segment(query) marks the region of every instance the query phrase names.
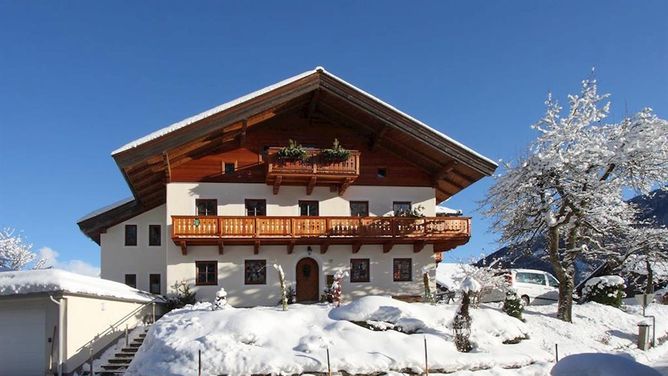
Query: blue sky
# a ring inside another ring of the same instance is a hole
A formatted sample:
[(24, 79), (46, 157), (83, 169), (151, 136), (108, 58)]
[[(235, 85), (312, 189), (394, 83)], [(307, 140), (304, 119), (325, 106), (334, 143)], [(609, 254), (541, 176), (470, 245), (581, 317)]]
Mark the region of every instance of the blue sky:
[[(62, 267), (78, 269), (99, 265), (99, 247), (80, 233), (75, 221), (88, 212), (130, 195), (129, 191), (109, 153), (119, 146), (169, 124), (272, 83), (320, 65), (491, 158), (509, 160), (519, 155), (534, 135), (529, 126), (541, 116), (547, 90), (563, 101), (595, 67), (601, 90), (612, 94), (614, 120), (649, 105), (664, 119), (668, 116), (668, 1), (589, 1), (585, 2), (527, 1), (484, 2), (474, 1), (391, 2), (385, 1), (294, 2), (288, 1), (254, 4), (247, 2), (40, 2), (0, 0), (0, 225), (19, 228), (37, 250), (48, 246)], [(492, 180), (487, 178), (454, 197), (447, 205), (474, 216), (473, 240), (451, 255), (463, 259), (496, 249), (495, 236), (486, 232), (487, 222), (474, 210)]]

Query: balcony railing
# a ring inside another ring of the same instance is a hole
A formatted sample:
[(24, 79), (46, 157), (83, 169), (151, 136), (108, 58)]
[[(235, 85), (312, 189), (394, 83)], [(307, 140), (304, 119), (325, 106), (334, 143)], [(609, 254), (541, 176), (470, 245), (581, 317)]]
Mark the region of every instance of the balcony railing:
[(276, 147), (272, 147), (268, 149), (268, 173), (274, 175), (281, 175), (285, 176), (292, 175), (297, 175), (320, 176), (325, 177), (329, 176), (336, 177), (342, 176), (351, 177), (355, 177), (359, 175), (359, 151), (351, 150), (350, 155), (345, 161), (337, 162), (326, 162), (320, 155), (320, 149), (311, 148), (307, 148), (307, 158), (303, 161), (284, 161), (277, 157), (277, 153), (282, 148)]
[(470, 219), (465, 217), (424, 217), (420, 218), (394, 217), (280, 217), (264, 216), (260, 217), (238, 216), (172, 216), (172, 237), (174, 241), (187, 240), (223, 239), (228, 240), (274, 240), (321, 239), (326, 238), (338, 240), (409, 239), (428, 241), (442, 241), (455, 238), (468, 238), (470, 234)]
[(302, 161), (288, 161), (278, 158), (277, 153), (282, 148), (274, 147), (268, 148), (267, 167), (267, 184), (274, 185), (274, 193), (276, 194), (282, 184), (299, 185), (303, 185), (307, 186), (307, 194), (311, 193), (315, 185), (322, 185), (335, 184), (339, 186), (339, 193), (342, 194), (349, 185), (359, 176), (360, 164), (360, 152), (355, 150), (350, 150), (350, 155), (346, 160), (338, 162), (333, 162), (325, 160), (320, 154), (321, 150), (313, 148), (307, 148), (307, 157)]

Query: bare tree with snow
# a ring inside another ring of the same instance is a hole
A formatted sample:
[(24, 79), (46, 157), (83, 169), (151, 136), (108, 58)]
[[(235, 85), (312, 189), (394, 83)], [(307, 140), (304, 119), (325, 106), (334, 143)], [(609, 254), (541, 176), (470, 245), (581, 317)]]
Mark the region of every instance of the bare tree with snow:
[(31, 251), (32, 244), (25, 242), (24, 238), (12, 228), (5, 228), (0, 231), (0, 271), (14, 271), (23, 270), (32, 263), (32, 269), (41, 269), (45, 267), (46, 260), (41, 258), (37, 260), (37, 255)]
[(617, 123), (608, 124), (603, 122), (609, 112), (608, 95), (598, 95), (596, 80), (584, 80), (580, 95), (569, 95), (569, 108), (567, 112), (548, 94), (546, 114), (533, 127), (538, 133), (537, 139), (532, 143), (526, 156), (514, 164), (508, 164), (488, 192), (484, 203), (485, 213), (493, 219), (492, 228), (501, 234), (501, 241), (508, 244), (529, 244), (540, 236), (546, 237), (549, 260), (560, 283), (557, 318), (572, 322), (572, 295), (574, 287), (574, 263), (577, 256), (589, 258), (607, 257), (614, 253), (609, 235), (622, 233), (637, 226), (637, 208), (625, 201), (623, 195), (625, 190), (632, 189), (644, 193), (668, 181), (668, 121), (659, 118), (648, 108)]

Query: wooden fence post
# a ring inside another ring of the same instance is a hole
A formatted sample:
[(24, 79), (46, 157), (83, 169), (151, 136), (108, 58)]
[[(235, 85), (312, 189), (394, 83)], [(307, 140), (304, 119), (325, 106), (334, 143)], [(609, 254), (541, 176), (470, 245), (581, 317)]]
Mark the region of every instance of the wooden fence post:
[(425, 375), (429, 376), (428, 357), (427, 347), (427, 343), (426, 336), (424, 336), (424, 350), (425, 368)]
[(201, 354), (201, 350), (202, 349), (198, 350), (198, 376), (200, 376), (202, 375), (202, 371)]
[(332, 376), (330, 361), (330, 355), (328, 346), (326, 350), (327, 356), (327, 362), (328, 372), (328, 376)]

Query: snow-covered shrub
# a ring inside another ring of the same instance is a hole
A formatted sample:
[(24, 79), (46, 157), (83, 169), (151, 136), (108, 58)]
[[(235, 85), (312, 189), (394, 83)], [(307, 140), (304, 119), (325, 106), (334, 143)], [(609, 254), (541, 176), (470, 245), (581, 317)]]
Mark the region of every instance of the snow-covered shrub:
[(196, 293), (190, 290), (190, 285), (183, 281), (176, 281), (172, 287), (173, 293), (168, 296), (167, 301), (167, 306), (168, 310), (176, 309), (181, 308), (189, 304), (196, 304)]
[(338, 307), (340, 306), (342, 297), (342, 282), (344, 277), (349, 275), (347, 271), (337, 271), (334, 275), (334, 279), (331, 288), (332, 302)]
[(223, 309), (227, 307), (227, 293), (225, 289), (221, 288), (218, 292), (217, 290), (216, 296), (212, 305), (212, 310), (219, 310)]
[(286, 285), (284, 272), (281, 265), (275, 264), (273, 266), (277, 271), (278, 272), (281, 296), (281, 298), (280, 302), (284, 311), (288, 311), (288, 293)]
[(296, 300), (296, 292), (295, 288), (292, 284), (288, 284), (287, 287), (287, 294), (288, 304), (294, 304)]
[(508, 315), (524, 321), (522, 316), (523, 310), (523, 305), (521, 299), (517, 295), (516, 291), (510, 289), (506, 291), (506, 294), (502, 309)]
[(624, 289), (626, 287), (623, 278), (618, 276), (610, 275), (608, 276), (594, 277), (587, 281), (583, 290), (583, 297), (584, 301), (592, 301), (612, 306), (619, 308), (622, 304), (622, 300), (625, 296)]
[(469, 313), (469, 309), (471, 302), (471, 297), (480, 292), (481, 288), (480, 283), (470, 276), (468, 276), (461, 282), (462, 301), (452, 324), (455, 336), (455, 344), (458, 351), (463, 352), (470, 352), (473, 348), (470, 339), (472, 319)]

